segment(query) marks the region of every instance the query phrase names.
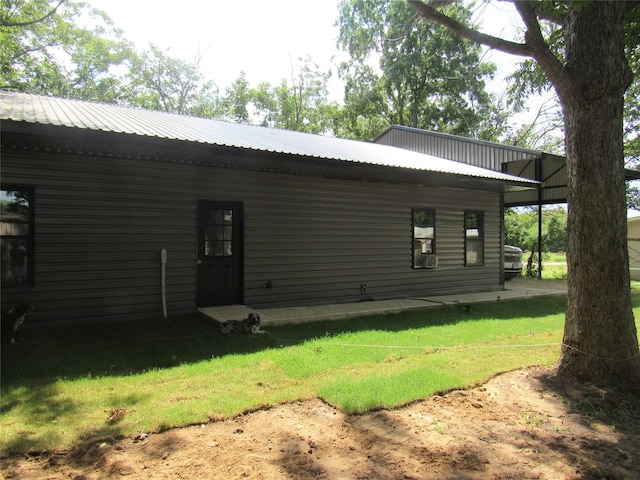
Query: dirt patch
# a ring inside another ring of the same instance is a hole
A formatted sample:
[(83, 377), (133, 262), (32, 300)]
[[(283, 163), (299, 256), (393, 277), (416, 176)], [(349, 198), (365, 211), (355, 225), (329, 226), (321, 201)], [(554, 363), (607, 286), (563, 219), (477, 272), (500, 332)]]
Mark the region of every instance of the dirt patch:
[(623, 480), (640, 478), (640, 416), (637, 399), (615, 398), (611, 393), (569, 382), (561, 382), (542, 370), (521, 370), (499, 375), (483, 386), (434, 396), (399, 409), (378, 411), (359, 416), (346, 415), (317, 399), (292, 403), (244, 415), (235, 419), (172, 430), (159, 434), (140, 433), (127, 438), (94, 440), (69, 451), (6, 458), (2, 460), (1, 477), (27, 479), (193, 479), (197, 478), (254, 479), (462, 479), (594, 479)]

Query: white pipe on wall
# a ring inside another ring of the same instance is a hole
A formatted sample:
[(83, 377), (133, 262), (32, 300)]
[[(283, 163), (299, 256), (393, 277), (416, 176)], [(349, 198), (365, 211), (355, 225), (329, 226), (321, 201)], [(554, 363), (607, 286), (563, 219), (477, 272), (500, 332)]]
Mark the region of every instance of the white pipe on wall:
[(161, 257), (161, 289), (162, 305), (163, 317), (167, 318), (166, 292), (166, 274), (167, 252), (166, 248), (160, 251)]

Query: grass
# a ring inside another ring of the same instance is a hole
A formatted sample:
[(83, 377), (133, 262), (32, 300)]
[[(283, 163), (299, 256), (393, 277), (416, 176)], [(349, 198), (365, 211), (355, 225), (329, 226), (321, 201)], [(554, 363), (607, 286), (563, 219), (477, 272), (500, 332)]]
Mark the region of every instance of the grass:
[[(567, 275), (566, 252), (558, 252), (556, 253), (543, 253), (543, 263), (542, 280), (567, 280)], [(633, 291), (640, 291), (640, 282), (632, 280), (631, 285)], [(529, 252), (526, 252), (524, 258), (528, 259)]]
[[(566, 252), (551, 253), (543, 253), (543, 259), (542, 280), (567, 280)], [(524, 262), (530, 257), (530, 252), (526, 251), (524, 255)]]
[(348, 413), (395, 407), (436, 393), (480, 383), (500, 372), (533, 365), (550, 365), (558, 358), (564, 318), (564, 297), (549, 297), (478, 304), (469, 313), (460, 308), (437, 307), (428, 310), (292, 326), (268, 327), (265, 334), (224, 336), (216, 332), (213, 324), (196, 317), (105, 325), (58, 327), (26, 330), (24, 342), (3, 346), (0, 425), (1, 454), (70, 448), (84, 440), (155, 431), (226, 418), (279, 403), (318, 397)]
[(549, 257), (543, 259), (542, 280), (567, 280), (567, 273), (566, 254), (561, 253), (559, 254), (549, 254)]
[(551, 253), (547, 253), (543, 254), (543, 263), (545, 262), (558, 263), (565, 263), (566, 265), (566, 253), (564, 252), (559, 252), (555, 253), (553, 252), (549, 252)]

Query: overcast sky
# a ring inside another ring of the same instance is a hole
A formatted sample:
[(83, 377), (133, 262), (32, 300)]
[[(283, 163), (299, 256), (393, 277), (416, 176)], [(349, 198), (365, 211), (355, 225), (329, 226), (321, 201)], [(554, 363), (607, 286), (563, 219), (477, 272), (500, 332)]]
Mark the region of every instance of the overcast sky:
[(227, 86), (244, 70), (252, 86), (264, 80), (274, 84), (290, 76), (292, 65), (297, 63), (297, 58), (309, 55), (324, 71), (331, 68), (332, 58), (337, 52), (336, 46), (337, 30), (334, 26), (337, 16), (338, 0), (324, 0), (313, 2), (293, 0), (89, 0), (90, 4), (106, 12), (125, 33), (126, 38), (133, 40), (142, 50), (151, 42), (163, 48), (169, 48), (172, 55), (187, 61), (193, 61), (199, 53), (204, 53), (201, 69), (208, 79), (214, 80), (219, 87)]
[[(339, 54), (336, 45), (338, 8), (339, 0), (321, 0), (313, 2), (296, 0), (87, 0), (95, 7), (106, 12), (124, 32), (126, 36), (144, 50), (150, 41), (162, 48), (169, 48), (172, 55), (187, 61), (193, 61), (199, 52), (204, 54), (200, 67), (208, 80), (214, 80), (221, 89), (227, 86), (244, 70), (251, 85), (265, 81), (275, 84), (290, 76), (293, 64), (298, 64), (297, 59), (308, 55), (325, 71), (331, 69), (333, 73), (330, 89), (331, 99), (340, 101), (342, 97), (342, 85), (336, 77), (333, 58)], [(510, 35), (518, 24), (518, 18), (509, 13), (513, 9), (507, 2), (479, 2), (476, 12), (484, 25), (484, 30), (494, 34)], [(487, 58), (502, 65), (514, 61), (512, 57), (492, 51)], [(493, 88), (497, 91), (505, 90), (499, 81)]]

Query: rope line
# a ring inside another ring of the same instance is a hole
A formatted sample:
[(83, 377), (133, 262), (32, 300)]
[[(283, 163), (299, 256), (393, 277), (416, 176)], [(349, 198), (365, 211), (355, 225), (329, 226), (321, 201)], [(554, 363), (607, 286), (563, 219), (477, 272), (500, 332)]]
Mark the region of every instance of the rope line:
[(336, 346), (351, 347), (378, 348), (401, 349), (419, 349), (423, 350), (427, 349), (438, 350), (453, 349), (476, 348), (480, 349), (485, 348), (509, 348), (528, 347), (551, 346), (558, 346), (562, 344), (555, 342), (556, 343), (532, 344), (523, 344), (501, 345), (472, 345), (450, 346), (425, 346), (391, 345), (356, 344), (335, 344)]
[(499, 348), (518, 348), (535, 347), (562, 346), (582, 354), (598, 360), (614, 362), (627, 362), (640, 357), (640, 353), (628, 358), (622, 359), (618, 359), (594, 355), (562, 342), (555, 342), (554, 343), (526, 344), (494, 345), (472, 345), (450, 346), (420, 346), (398, 345), (385, 345), (363, 344), (335, 344), (336, 346), (349, 347), (372, 348), (405, 349), (434, 350), (436, 351), (450, 349), (476, 349)]
[(571, 350), (575, 351), (584, 355), (598, 360), (614, 362), (627, 362), (635, 359), (640, 357), (640, 352), (636, 354), (631, 357), (623, 359), (618, 359), (607, 357), (603, 357), (591, 354), (575, 347), (564, 343), (561, 343), (562, 346)]

